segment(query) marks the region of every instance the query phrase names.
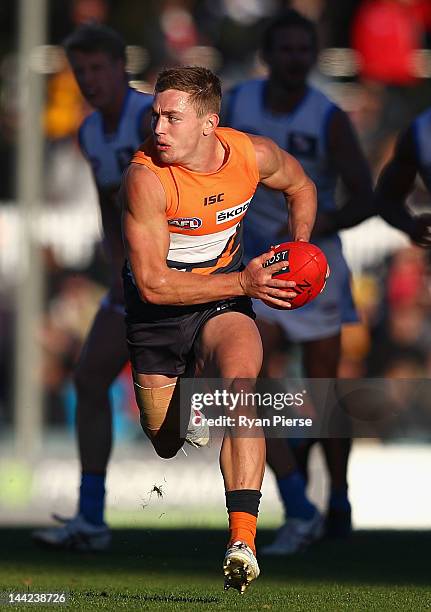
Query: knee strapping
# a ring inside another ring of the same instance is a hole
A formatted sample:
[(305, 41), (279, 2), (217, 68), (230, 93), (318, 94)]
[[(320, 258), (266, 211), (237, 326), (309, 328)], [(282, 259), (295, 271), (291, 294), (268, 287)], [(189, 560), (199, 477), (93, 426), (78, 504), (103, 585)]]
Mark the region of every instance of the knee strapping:
[(144, 430), (149, 432), (157, 432), (161, 427), (164, 421), (175, 389), (176, 383), (169, 384), (161, 387), (149, 388), (143, 387), (134, 381), (135, 386), (139, 389), (137, 394), (138, 398), (138, 403), (140, 411), (140, 418), (141, 424)]

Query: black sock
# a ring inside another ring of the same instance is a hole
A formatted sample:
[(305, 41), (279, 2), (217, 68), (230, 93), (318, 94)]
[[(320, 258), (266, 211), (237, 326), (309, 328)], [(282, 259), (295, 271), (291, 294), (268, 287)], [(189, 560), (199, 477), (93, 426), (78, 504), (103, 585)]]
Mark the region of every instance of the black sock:
[(228, 513), (235, 512), (245, 512), (257, 517), (258, 515), (259, 505), (261, 497), (261, 492), (257, 490), (243, 489), (238, 490), (228, 491), (225, 493), (226, 499), (226, 505)]

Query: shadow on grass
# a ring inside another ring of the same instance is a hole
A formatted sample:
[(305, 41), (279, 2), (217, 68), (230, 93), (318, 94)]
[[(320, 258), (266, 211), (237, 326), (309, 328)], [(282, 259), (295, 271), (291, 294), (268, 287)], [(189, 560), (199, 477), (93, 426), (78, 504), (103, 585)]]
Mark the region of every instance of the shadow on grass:
[[(120, 571), (132, 574), (161, 574), (166, 577), (197, 574), (202, 577), (211, 577), (220, 567), (226, 541), (226, 533), (220, 530), (167, 529), (163, 530), (114, 530), (112, 550), (99, 554), (86, 554), (45, 550), (35, 547), (31, 540), (31, 529), (3, 528), (0, 532), (0, 575), (12, 567), (25, 569), (37, 566), (47, 572), (59, 570), (76, 574), (99, 572), (114, 573)], [(292, 557), (276, 558), (259, 558), (266, 581), (282, 582), (287, 581), (348, 583), (352, 584), (429, 586), (429, 552), (431, 548), (431, 531), (356, 531), (348, 541), (321, 541), (305, 552)], [(274, 532), (260, 530), (258, 538), (258, 547), (272, 540)]]

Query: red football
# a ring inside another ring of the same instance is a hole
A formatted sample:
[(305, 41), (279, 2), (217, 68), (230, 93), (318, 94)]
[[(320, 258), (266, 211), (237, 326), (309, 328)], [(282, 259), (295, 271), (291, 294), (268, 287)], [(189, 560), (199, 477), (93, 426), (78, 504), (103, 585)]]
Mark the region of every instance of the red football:
[[(292, 289), (288, 289), (289, 292), (293, 291), (297, 293), (296, 297), (288, 300), (291, 304), (292, 309), (298, 308), (312, 301), (324, 288), (326, 280), (329, 275), (329, 269), (325, 255), (318, 247), (310, 243), (301, 241), (295, 242), (286, 242), (271, 248), (275, 253), (273, 257), (264, 264), (264, 268), (280, 261), (286, 261), (286, 267), (274, 274), (273, 277), (283, 280), (292, 280), (296, 282), (296, 286)], [(263, 301), (268, 305), (272, 307), (279, 308), (264, 300)]]

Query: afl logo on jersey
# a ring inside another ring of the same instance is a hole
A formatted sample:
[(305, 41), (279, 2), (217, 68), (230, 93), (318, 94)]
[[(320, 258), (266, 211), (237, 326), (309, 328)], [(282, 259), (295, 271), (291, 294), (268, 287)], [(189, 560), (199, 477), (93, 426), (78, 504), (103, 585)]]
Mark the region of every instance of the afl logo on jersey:
[(185, 218), (176, 218), (167, 220), (169, 225), (180, 228), (180, 229), (193, 230), (200, 228), (202, 225), (202, 219), (195, 217), (191, 218), (187, 217)]
[(251, 199), (243, 203), (225, 210), (219, 211), (216, 214), (216, 225), (231, 221), (238, 217), (242, 216), (247, 210), (249, 206)]

